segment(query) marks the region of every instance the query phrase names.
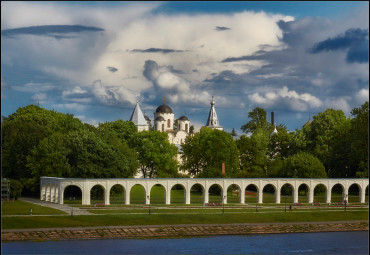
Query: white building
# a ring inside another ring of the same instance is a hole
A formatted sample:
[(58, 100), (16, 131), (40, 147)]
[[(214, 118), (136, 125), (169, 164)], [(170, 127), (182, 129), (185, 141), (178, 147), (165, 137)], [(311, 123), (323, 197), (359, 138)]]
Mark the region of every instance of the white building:
[[(175, 120), (173, 111), (169, 105), (163, 104), (158, 107), (154, 113), (154, 126), (155, 130), (165, 132), (168, 134), (168, 139), (171, 144), (180, 144), (184, 143), (186, 138), (189, 134), (190, 126), (190, 120), (184, 115), (179, 118)], [(176, 123), (176, 128), (173, 127)]]
[(215, 104), (213, 96), (212, 95), (211, 108), (209, 114), (208, 121), (207, 119), (206, 127), (212, 128), (214, 129), (223, 130), (223, 128), (224, 127), (220, 126), (219, 120), (218, 120), (216, 111), (214, 106)]
[[(137, 127), (138, 131), (142, 131), (144, 130), (149, 131), (150, 125), (150, 119), (142, 113), (141, 109), (138, 102), (137, 101), (133, 112), (130, 118), (130, 122), (131, 120), (135, 125)], [(149, 120), (149, 124), (148, 122)]]

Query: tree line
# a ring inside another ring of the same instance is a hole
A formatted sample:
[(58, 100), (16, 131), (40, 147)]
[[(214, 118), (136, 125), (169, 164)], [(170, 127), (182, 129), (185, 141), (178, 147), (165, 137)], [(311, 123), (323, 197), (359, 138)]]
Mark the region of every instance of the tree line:
[[(353, 109), (349, 118), (340, 110), (328, 109), (316, 115), (300, 129), (290, 133), (284, 125), (276, 126), (278, 133), (273, 133), (274, 126), (266, 121), (266, 110), (257, 107), (248, 113), (249, 121), (240, 128), (244, 134), (237, 138), (235, 129), (230, 133), (203, 127), (199, 132), (188, 136), (180, 148), (181, 164), (176, 160), (179, 148), (169, 143), (167, 133), (156, 131), (146, 131), (138, 132), (136, 127), (132, 122), (119, 120), (111, 122), (100, 123), (97, 127), (84, 123), (70, 114), (65, 114), (32, 105), (19, 108), (16, 112), (2, 119), (2, 176), (17, 181), (23, 185), (24, 191), (35, 194), (39, 193), (40, 176), (50, 176), (68, 178), (132, 178), (139, 170), (144, 177), (153, 178), (175, 178), (192, 176), (202, 178), (261, 178), (265, 177), (300, 178), (323, 178), (327, 177), (340, 178), (368, 177), (368, 101), (359, 107)], [(221, 163), (226, 165), (226, 174), (221, 173)], [(182, 170), (182, 175), (178, 170)]]

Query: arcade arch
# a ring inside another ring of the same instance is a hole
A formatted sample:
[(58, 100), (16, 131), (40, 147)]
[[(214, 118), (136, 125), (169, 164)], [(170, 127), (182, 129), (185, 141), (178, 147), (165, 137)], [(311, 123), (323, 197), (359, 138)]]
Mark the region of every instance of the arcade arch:
[(240, 203), (241, 201), (241, 190), (239, 186), (240, 185), (235, 184), (231, 184), (227, 189), (227, 202), (228, 204), (235, 203)]
[(82, 204), (82, 192), (81, 188), (75, 185), (69, 185), (65, 187), (63, 193), (63, 203), (66, 204)]
[(260, 202), (263, 203), (277, 203), (278, 201), (277, 195), (276, 188), (275, 186), (271, 184), (266, 184), (262, 189), (262, 198)]
[(286, 203), (294, 203), (294, 196), (293, 198), (294, 187), (289, 183), (285, 183), (280, 189), (280, 201)]
[(250, 184), (248, 185), (247, 185), (244, 192), (245, 192), (245, 203), (257, 203), (259, 202), (258, 195), (259, 197), (258, 187), (254, 184)]
[(190, 203), (193, 204), (203, 204), (204, 202), (204, 188), (202, 184), (197, 183), (193, 185), (192, 185), (190, 189)]
[(328, 198), (327, 195), (327, 187), (323, 184), (319, 184), (314, 187), (313, 202), (327, 203)]
[(130, 197), (130, 204), (145, 204), (146, 202), (146, 195), (145, 188), (140, 184), (135, 184), (135, 185), (131, 187), (129, 195)]
[(222, 203), (222, 199), (223, 193), (222, 187), (218, 184), (213, 184), (209, 187), (208, 192), (209, 198), (208, 202), (211, 203)]
[(336, 203), (334, 202), (340, 203), (344, 202), (345, 196), (344, 192), (344, 188), (343, 185), (338, 183), (333, 186), (332, 185), (331, 192), (331, 203)]
[(120, 184), (114, 184), (110, 189), (110, 204), (125, 204), (125, 188)]
[(99, 184), (97, 184), (93, 186), (90, 191), (90, 204), (105, 204), (105, 190), (103, 186)]
[(153, 186), (150, 191), (150, 204), (165, 204), (166, 200), (166, 191), (163, 185), (159, 184), (157, 184)]
[(361, 187), (356, 183), (355, 183), (350, 186), (349, 185), (348, 192), (348, 203), (357, 203), (361, 202), (361, 196), (360, 198), (361, 191)]
[[(102, 203), (109, 204), (114, 202), (116, 196), (119, 203), (132, 204), (150, 204), (150, 200), (146, 197), (156, 189), (160, 188), (160, 202), (152, 201), (152, 203), (162, 203), (171, 204), (171, 193), (175, 192), (178, 187), (182, 187), (179, 193), (179, 197), (185, 196), (185, 204), (195, 203), (200, 204), (211, 202), (222, 202), (222, 198), (228, 195), (229, 203), (239, 202), (237, 196), (230, 195), (232, 190), (236, 191), (241, 189), (239, 203), (251, 202), (268, 203), (282, 203), (281, 198), (286, 194), (284, 190), (291, 185), (291, 192), (287, 192), (290, 196), (293, 192), (294, 202), (299, 200), (299, 193), (308, 193), (308, 202), (320, 202), (327, 203), (342, 202), (349, 191), (349, 202), (354, 203), (359, 198), (361, 203), (368, 201), (368, 179), (296, 179), (292, 178), (282, 179), (241, 179), (222, 178), (218, 179), (188, 179), (184, 178), (176, 179), (153, 179), (149, 178), (141, 179), (88, 179), (45, 177), (41, 177), (40, 186), (40, 199), (50, 202), (63, 204), (65, 200), (68, 203), (68, 186), (79, 186), (78, 193), (83, 205), (88, 205), (92, 203)], [(245, 196), (246, 190), (255, 194), (255, 196)], [(319, 191), (321, 186), (326, 195), (322, 195)], [(171, 189), (177, 184), (181, 185), (173, 189)], [(228, 203), (227, 198), (223, 202)]]
[(301, 203), (308, 203), (309, 201), (309, 186), (305, 183), (303, 183), (299, 185), (298, 190), (298, 202)]
[(170, 203), (173, 204), (185, 204), (186, 202), (186, 191), (185, 187), (181, 184), (175, 184), (177, 185), (173, 185), (170, 192), (171, 196)]

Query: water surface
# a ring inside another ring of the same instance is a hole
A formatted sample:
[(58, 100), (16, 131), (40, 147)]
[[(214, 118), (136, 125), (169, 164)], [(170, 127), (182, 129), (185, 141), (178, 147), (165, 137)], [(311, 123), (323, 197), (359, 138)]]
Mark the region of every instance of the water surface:
[(333, 232), (311, 233), (276, 234), (262, 235), (238, 236), (221, 236), (198, 238), (168, 239), (124, 239), (90, 240), (51, 241), (43, 242), (11, 242), (2, 244), (2, 254), (111, 254), (221, 254), (357, 254), (368, 254), (368, 231), (354, 231), (352, 232)]

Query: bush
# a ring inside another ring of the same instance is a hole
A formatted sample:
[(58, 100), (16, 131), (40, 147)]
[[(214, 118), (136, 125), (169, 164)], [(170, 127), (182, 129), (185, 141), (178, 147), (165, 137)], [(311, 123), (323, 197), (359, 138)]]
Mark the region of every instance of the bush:
[(21, 182), (20, 181), (11, 179), (10, 182), (10, 198), (18, 199), (21, 195), (23, 188), (23, 186)]

